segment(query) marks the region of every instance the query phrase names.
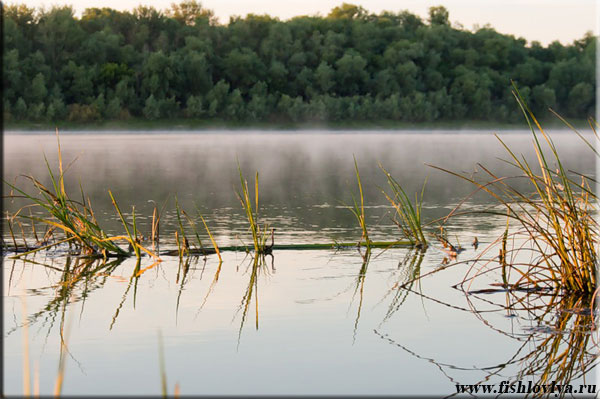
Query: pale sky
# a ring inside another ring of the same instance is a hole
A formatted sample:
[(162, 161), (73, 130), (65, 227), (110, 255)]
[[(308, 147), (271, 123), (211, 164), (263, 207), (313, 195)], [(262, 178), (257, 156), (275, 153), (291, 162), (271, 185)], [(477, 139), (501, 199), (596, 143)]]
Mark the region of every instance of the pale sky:
[[(582, 37), (588, 30), (598, 34), (598, 25), (599, 15), (595, 0), (405, 0), (399, 1), (385, 0), (237, 0), (206, 0), (200, 2), (207, 8), (213, 10), (221, 23), (227, 23), (231, 15), (266, 14), (284, 19), (299, 15), (325, 15), (334, 7), (346, 2), (363, 6), (368, 11), (376, 13), (386, 10), (397, 12), (403, 10), (407, 10), (426, 19), (428, 7), (442, 5), (449, 10), (451, 23), (459, 22), (467, 29), (472, 29), (474, 25), (491, 24), (497, 31), (525, 38), (530, 42), (536, 40), (545, 45), (555, 40), (567, 44)], [(130, 10), (141, 4), (151, 5), (160, 10), (168, 8), (172, 2), (179, 0), (38, 0), (7, 1), (7, 3), (23, 3), (31, 7), (48, 6), (56, 4), (72, 4), (79, 15), (87, 7), (107, 7), (120, 10)]]

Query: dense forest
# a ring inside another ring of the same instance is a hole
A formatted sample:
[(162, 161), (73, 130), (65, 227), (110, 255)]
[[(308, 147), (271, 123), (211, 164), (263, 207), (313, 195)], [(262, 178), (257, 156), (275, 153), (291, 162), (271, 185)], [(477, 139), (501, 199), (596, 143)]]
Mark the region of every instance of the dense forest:
[(491, 26), (468, 30), (449, 22), (448, 11), (442, 7), (431, 7), (427, 21), (406, 11), (371, 14), (361, 7), (344, 3), (325, 16), (300, 16), (284, 21), (263, 14), (231, 18), (227, 24), (220, 24), (211, 12), (195, 1), (185, 1), (165, 10), (142, 6), (126, 13), (108, 8), (87, 8), (79, 18), (68, 5), (35, 10), (24, 5), (3, 5), (4, 52), (3, 67), (3, 100), (5, 121), (86, 122), (113, 120), (187, 118), (191, 120), (257, 122), (385, 121), (422, 122), (439, 121), (516, 121), (522, 117), (510, 91), (512, 79), (535, 113), (542, 118), (548, 116), (548, 106), (569, 118), (583, 118), (592, 115), (595, 103), (595, 38), (590, 34), (566, 46), (556, 41), (547, 46), (496, 32)]

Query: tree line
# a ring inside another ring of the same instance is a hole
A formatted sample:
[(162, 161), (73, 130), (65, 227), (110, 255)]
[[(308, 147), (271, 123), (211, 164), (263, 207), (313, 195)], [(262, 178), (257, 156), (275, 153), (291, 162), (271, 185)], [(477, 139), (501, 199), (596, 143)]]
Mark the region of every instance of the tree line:
[(20, 4), (3, 6), (4, 51), (3, 74), (4, 117), (6, 121), (89, 121), (184, 118), (251, 122), (354, 121), (387, 120), (408, 122), (481, 120), (486, 121), (515, 121), (523, 117), (510, 92), (512, 79), (531, 108), (540, 117), (547, 117), (549, 106), (565, 117), (584, 118), (593, 114), (595, 102), (595, 37), (589, 34), (567, 46), (555, 41), (547, 46), (499, 33), (488, 25), (471, 31), (451, 23), (445, 7), (431, 7), (427, 21), (407, 11), (373, 14), (358, 6), (344, 3), (325, 16), (300, 16), (284, 21), (263, 14), (231, 18), (227, 24), (219, 24), (213, 13), (194, 0), (187, 0), (162, 11), (145, 5), (123, 12), (107, 8), (88, 8), (78, 18), (70, 5), (35, 9)]

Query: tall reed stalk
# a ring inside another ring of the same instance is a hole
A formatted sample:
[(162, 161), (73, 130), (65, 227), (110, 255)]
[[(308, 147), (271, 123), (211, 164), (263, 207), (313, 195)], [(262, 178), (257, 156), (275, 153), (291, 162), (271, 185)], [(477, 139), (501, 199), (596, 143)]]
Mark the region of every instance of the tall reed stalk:
[(209, 236), (209, 238), (218, 257), (220, 262), (222, 262), (222, 259), (219, 248), (207, 224), (205, 220), (201, 214), (199, 214), (200, 217), (204, 225), (206, 231)]
[(264, 254), (268, 249), (266, 243), (268, 236), (269, 224), (265, 222), (261, 229), (259, 222), (259, 175), (256, 171), (254, 189), (254, 204), (252, 204), (248, 182), (244, 177), (239, 162), (238, 164), (238, 169), (240, 178), (241, 192), (237, 192), (237, 195), (245, 212), (249, 225), (249, 227), (252, 237), (255, 254)]
[(358, 244), (360, 246), (363, 240), (368, 250), (371, 246), (371, 241), (369, 238), (366, 222), (364, 204), (364, 198), (362, 184), (359, 171), (357, 162), (355, 156), (353, 156), (356, 176), (359, 190), (359, 195), (360, 205), (356, 200), (355, 196), (352, 194), (353, 202), (353, 207), (349, 209), (353, 214), (357, 220), (361, 229), (362, 233), (361, 237)]
[[(127, 236), (127, 240), (133, 249), (137, 258), (141, 257), (140, 249), (140, 245), (137, 241), (137, 237), (134, 237), (131, 233), (129, 229), (128, 224), (125, 219), (111, 191), (109, 189), (109, 194), (113, 204), (118, 214), (126, 232)], [(134, 234), (136, 233), (135, 222), (135, 209), (133, 209), (134, 229)]]

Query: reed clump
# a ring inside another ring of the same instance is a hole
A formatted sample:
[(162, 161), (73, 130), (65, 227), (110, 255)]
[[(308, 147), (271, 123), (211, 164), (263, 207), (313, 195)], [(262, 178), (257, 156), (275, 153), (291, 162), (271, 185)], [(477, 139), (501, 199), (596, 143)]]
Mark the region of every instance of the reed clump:
[[(135, 215), (135, 208), (133, 208), (133, 223), (131, 231), (111, 191), (109, 194), (126, 231), (126, 235), (116, 236), (109, 236), (100, 226), (95, 216), (89, 197), (86, 197), (80, 184), (80, 200), (73, 199), (68, 193), (65, 187), (64, 175), (70, 164), (64, 169), (58, 129), (56, 131), (58, 150), (58, 172), (53, 171), (46, 157), (44, 158), (52, 186), (48, 187), (32, 176), (24, 176), (31, 184), (38, 194), (32, 194), (10, 182), (4, 181), (11, 189), (9, 198), (26, 200), (28, 204), (23, 206), (11, 215), (7, 214), (9, 228), (14, 246), (13, 250), (21, 253), (16, 256), (23, 256), (66, 243), (74, 250), (75, 254), (95, 257), (128, 256), (133, 252), (139, 259), (142, 251), (156, 258), (156, 255), (141, 245), (141, 236), (138, 232)], [(26, 235), (21, 220), (31, 221), (31, 235), (37, 237), (35, 223), (46, 225), (47, 229), (42, 240), (38, 239), (36, 245), (30, 247), (27, 243)], [(13, 222), (21, 228), (22, 236), (22, 248), (20, 248), (14, 236)], [(130, 251), (125, 250), (115, 243), (117, 241), (127, 241), (130, 246)], [(32, 207), (43, 211), (34, 215), (31, 211)], [(25, 214), (24, 209), (30, 210), (29, 214)], [(54, 241), (50, 242), (51, 237)]]
[[(187, 255), (203, 255), (216, 254), (221, 262), (222, 259), (219, 248), (204, 218), (197, 207), (198, 216), (201, 220), (213, 246), (212, 248), (206, 247), (203, 244), (195, 221), (184, 209), (180, 207), (177, 197), (175, 197), (176, 214), (179, 227), (179, 231), (175, 232), (176, 243), (178, 248), (177, 251), (178, 256), (182, 259), (184, 254)], [(194, 234), (197, 244), (196, 248), (191, 249), (182, 220), (182, 215), (186, 219)], [(175, 251), (167, 251), (166, 254), (173, 254)]]
[[(517, 289), (549, 289), (577, 295), (592, 295), (596, 289), (597, 279), (597, 246), (600, 232), (598, 224), (594, 218), (596, 197), (590, 186), (590, 178), (570, 172), (562, 163), (555, 145), (548, 133), (544, 130), (524, 101), (515, 86), (514, 93), (532, 132), (536, 160), (532, 163), (523, 157), (515, 154), (500, 138), (496, 136), (509, 155), (507, 162), (515, 168), (518, 174), (511, 177), (501, 177), (480, 165), (491, 180), (483, 182), (444, 169), (438, 168), (468, 181), (477, 187), (476, 191), (484, 191), (491, 195), (506, 210), (502, 211), (489, 211), (485, 213), (507, 216), (511, 227), (493, 244), (500, 246), (496, 260), (497, 266), (487, 270), (501, 270), (504, 288)], [(515, 179), (525, 180), (527, 191), (518, 189), (511, 182)], [(472, 268), (464, 279), (474, 279), (482, 273)], [(598, 139), (595, 123), (590, 120), (590, 126)], [(525, 262), (517, 260), (526, 258)]]
[[(266, 222), (261, 225), (259, 219), (259, 175), (257, 171), (255, 175), (254, 194), (254, 205), (252, 202), (248, 182), (244, 177), (238, 162), (238, 170), (240, 178), (241, 192), (236, 192), (249, 224), (249, 228), (253, 242), (254, 252), (258, 255), (271, 253), (273, 248), (274, 240), (274, 229)], [(267, 245), (267, 241), (270, 234), (271, 240), (271, 244)]]
[(382, 190), (383, 194), (395, 209), (395, 214), (392, 220), (398, 227), (405, 238), (409, 240), (416, 248), (425, 250), (429, 246), (423, 230), (422, 213), (422, 208), (424, 192), (426, 184), (426, 179), (423, 185), (420, 195), (415, 193), (414, 204), (401, 186), (380, 163), (379, 166), (386, 176), (388, 184), (391, 190), (391, 195)]
[[(43, 240), (37, 248), (32, 249), (29, 253), (44, 249), (67, 242), (71, 246), (75, 246), (80, 254), (93, 255), (104, 255), (113, 254), (123, 256), (128, 254), (112, 241), (99, 225), (93, 212), (89, 198), (86, 200), (82, 189), (80, 201), (72, 199), (65, 190), (63, 162), (57, 130), (58, 152), (58, 158), (59, 164), (58, 173), (53, 172), (46, 157), (44, 156), (52, 187), (48, 188), (33, 176), (24, 176), (38, 192), (38, 194), (31, 194), (9, 182), (4, 181), (11, 189), (10, 198), (20, 198), (26, 200), (30, 203), (22, 207), (9, 217), (10, 221), (29, 220), (33, 223), (45, 224), (53, 232), (58, 230), (63, 233), (65, 239), (57, 240), (50, 245), (47, 240)], [(27, 215), (22, 211), (26, 208), (36, 208), (45, 211), (45, 216)], [(24, 244), (27, 248), (25, 235), (23, 237)]]

